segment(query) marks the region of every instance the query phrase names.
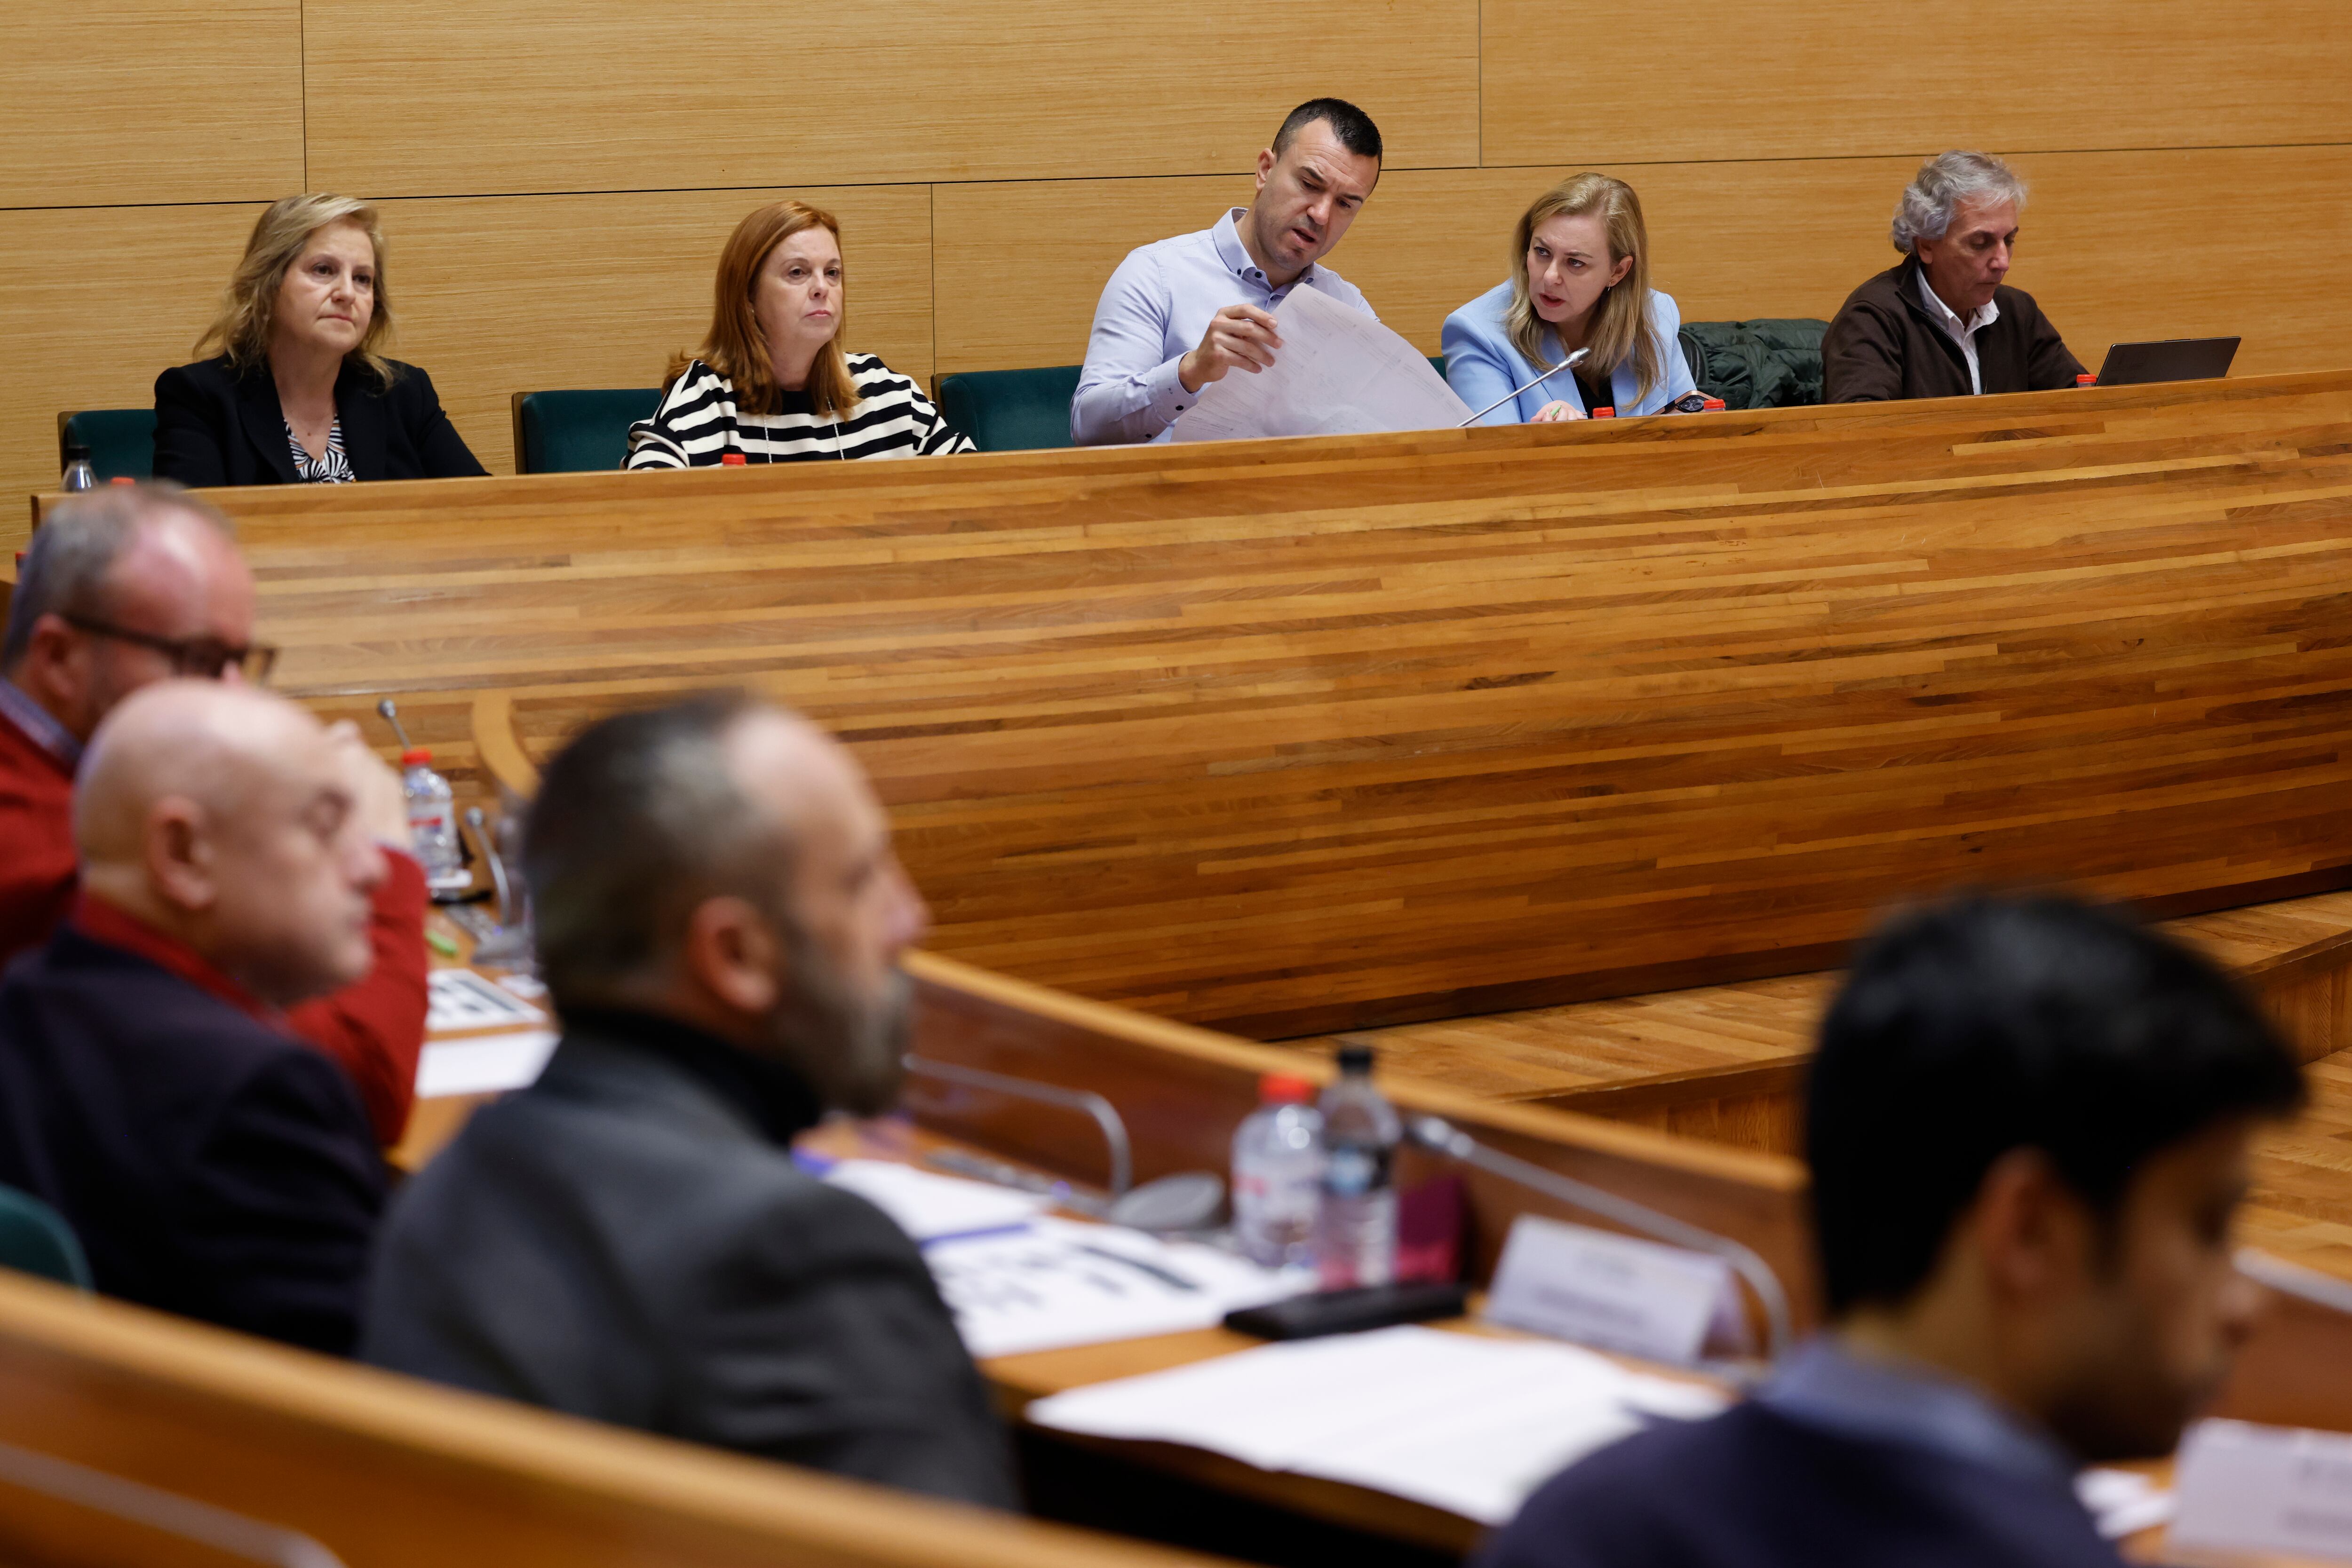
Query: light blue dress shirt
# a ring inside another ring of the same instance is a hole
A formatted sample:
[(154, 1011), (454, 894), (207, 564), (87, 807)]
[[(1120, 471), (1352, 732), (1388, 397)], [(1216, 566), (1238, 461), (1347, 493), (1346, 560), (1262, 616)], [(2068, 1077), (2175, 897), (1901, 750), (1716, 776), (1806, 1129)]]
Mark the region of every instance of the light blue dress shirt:
[[(1543, 367), (1528, 360), (1511, 342), (1506, 320), (1513, 287), (1508, 280), (1454, 311), (1444, 322), (1442, 338), (1448, 384), (1472, 411), (1484, 409), (1536, 377)], [(1663, 291), (1651, 290), (1647, 319), (1661, 349), (1662, 379), (1646, 398), (1636, 398), (1634, 372), (1630, 360), (1611, 376), (1615, 409), (1620, 416), (1652, 413), (1696, 387), (1676, 336), (1681, 323), (1676, 302)], [(1547, 404), (1557, 400), (1587, 413), (1572, 370), (1563, 370), (1486, 414), (1478, 423), (1496, 426), (1528, 422)], [(1557, 338), (1547, 329), (1543, 345), (1555, 364), (1561, 352)]]
[(1790, 1419), (1861, 1441), (1904, 1444), (2030, 1478), (2068, 1486), (2080, 1463), (2053, 1437), (1974, 1387), (1919, 1366), (1905, 1366), (1859, 1358), (1828, 1334), (1807, 1341), (1756, 1395), (1757, 1401)]
[(1176, 368), (1182, 356), (1198, 346), (1216, 312), (1234, 304), (1249, 304), (1270, 311), (1296, 287), (1307, 287), (1373, 316), (1360, 291), (1322, 266), (1310, 266), (1291, 284), (1276, 288), (1250, 257), (1238, 234), (1237, 220), (1246, 208), (1232, 208), (1211, 228), (1147, 245), (1131, 251), (1109, 278), (1098, 303), (1081, 377), (1071, 407), (1071, 439), (1079, 445), (1166, 440), (1175, 419), (1199, 398), (1183, 388)]

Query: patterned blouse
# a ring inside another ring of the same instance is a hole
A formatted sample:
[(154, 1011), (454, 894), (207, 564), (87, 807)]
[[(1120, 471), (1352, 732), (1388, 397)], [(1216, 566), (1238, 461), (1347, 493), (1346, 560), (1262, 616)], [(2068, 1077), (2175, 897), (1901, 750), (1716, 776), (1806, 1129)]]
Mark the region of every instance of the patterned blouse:
[(357, 482), (344, 448), (340, 421), (338, 416), (331, 427), (326, 449), (320, 457), (313, 459), (291, 430), (290, 422), (285, 427), (299, 480), (305, 483), (341, 484)]

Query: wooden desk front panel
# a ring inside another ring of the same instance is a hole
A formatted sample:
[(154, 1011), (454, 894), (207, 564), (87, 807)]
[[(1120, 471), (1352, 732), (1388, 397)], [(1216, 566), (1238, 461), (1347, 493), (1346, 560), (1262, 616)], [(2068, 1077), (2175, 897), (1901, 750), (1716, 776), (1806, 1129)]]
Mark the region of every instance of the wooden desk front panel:
[(263, 578), (265, 631), (288, 646), (281, 684), (334, 711), (362, 711), (385, 689), (453, 705), (503, 689), (525, 747), (541, 757), (586, 717), (696, 685), (743, 682), (799, 706), (850, 741), (874, 776), (939, 922), (933, 946), (987, 967), (1186, 1019), (1274, 1036), (1822, 967), (1890, 901), (1961, 883), (2065, 880), (2176, 907), (2279, 896), (2283, 879), (2340, 876), (2352, 666), (2341, 624), (2352, 543), (2352, 379), (2341, 375), (1900, 406), (1226, 447), (989, 456), (913, 465), (225, 494)]

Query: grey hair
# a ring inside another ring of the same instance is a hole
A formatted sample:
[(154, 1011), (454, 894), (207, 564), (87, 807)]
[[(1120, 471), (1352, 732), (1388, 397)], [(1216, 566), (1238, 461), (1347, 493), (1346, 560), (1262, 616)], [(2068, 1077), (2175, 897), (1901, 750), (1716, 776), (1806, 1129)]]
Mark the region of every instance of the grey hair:
[(167, 480), (130, 486), (113, 486), (59, 500), (36, 531), (23, 560), (10, 604), (5, 637), (0, 639), (0, 672), (13, 672), (24, 659), (37, 622), (46, 614), (105, 616), (109, 574), (143, 525), (167, 513), (190, 515), (232, 538), (235, 528), (217, 509)]
[(739, 788), (725, 756), (729, 735), (746, 716), (770, 709), (740, 694), (724, 692), (607, 717), (583, 729), (547, 766), (526, 823), (523, 858), (541, 976), (559, 1011), (609, 1004), (629, 982), (656, 975), (673, 960), (689, 915), (702, 901), (723, 893), (745, 896), (782, 926), (794, 912), (774, 906), (793, 852), (790, 832)]
[(1968, 202), (2007, 202), (2022, 208), (2028, 193), (2025, 184), (2001, 159), (1980, 152), (1948, 151), (1926, 161), (1898, 202), (1890, 227), (1893, 246), (1906, 255), (1914, 252), (1918, 239), (1939, 240), (1947, 232), (1958, 206)]

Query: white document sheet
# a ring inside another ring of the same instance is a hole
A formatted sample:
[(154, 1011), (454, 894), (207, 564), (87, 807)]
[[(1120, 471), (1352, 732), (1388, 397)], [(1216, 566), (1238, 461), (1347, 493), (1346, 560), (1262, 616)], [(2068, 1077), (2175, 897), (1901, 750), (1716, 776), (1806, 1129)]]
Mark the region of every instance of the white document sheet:
[(1639, 1429), (1650, 1418), (1699, 1419), (1722, 1408), (1727, 1400), (1709, 1387), (1633, 1373), (1592, 1353), (1557, 1343), (1489, 1338), (1410, 1326), (1260, 1347), (1170, 1371), (1078, 1388), (1032, 1404), (1027, 1418), (1047, 1427), (1106, 1437), (1176, 1442), (1228, 1455), (1262, 1469), (1317, 1476), (1405, 1497), (1491, 1526), (1506, 1522), (1535, 1488), (1568, 1463)]
[(865, 1197), (885, 1212), (919, 1244), (1024, 1226), (1051, 1206), (1051, 1198), (989, 1183), (941, 1176), (893, 1161), (847, 1158), (824, 1171), (823, 1180)]
[(482, 974), (468, 968), (438, 968), (428, 972), (428, 1035), (465, 1030), (544, 1025), (547, 1014), (515, 996)]
[(495, 1093), (524, 1087), (535, 1081), (555, 1050), (559, 1036), (551, 1030), (532, 1030), (426, 1041), (421, 1055), (415, 1091), (420, 1099), (471, 1093)]
[(1277, 1299), (1312, 1286), (1307, 1272), (1279, 1273), (1206, 1245), (1166, 1241), (1120, 1227), (1088, 1224), (1045, 1216), (1019, 1231), (941, 1240), (923, 1251), (968, 1350), (978, 1358), (1214, 1327), (1229, 1311)]
[(1307, 287), (1297, 287), (1275, 309), (1283, 342), (1273, 366), (1255, 372), (1237, 368), (1209, 386), (1173, 426), (1171, 441), (1180, 442), (1452, 428), (1465, 423), (1473, 413), (1412, 344), (1367, 315)]

